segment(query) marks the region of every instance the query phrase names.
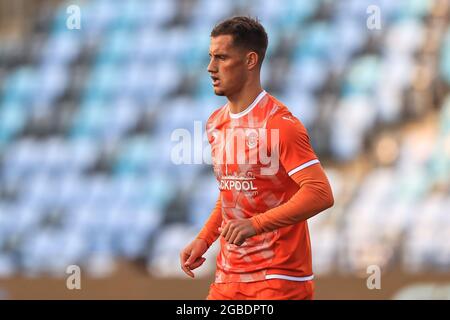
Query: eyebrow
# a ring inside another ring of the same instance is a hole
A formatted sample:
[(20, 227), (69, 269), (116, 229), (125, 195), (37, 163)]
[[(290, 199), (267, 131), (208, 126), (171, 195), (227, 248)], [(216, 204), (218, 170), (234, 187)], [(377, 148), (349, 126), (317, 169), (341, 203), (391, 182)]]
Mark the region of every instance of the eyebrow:
[(210, 51), (209, 54), (210, 57), (213, 56), (217, 57), (218, 56), (224, 57), (228, 57), (228, 55), (223, 53), (220, 53), (212, 54)]

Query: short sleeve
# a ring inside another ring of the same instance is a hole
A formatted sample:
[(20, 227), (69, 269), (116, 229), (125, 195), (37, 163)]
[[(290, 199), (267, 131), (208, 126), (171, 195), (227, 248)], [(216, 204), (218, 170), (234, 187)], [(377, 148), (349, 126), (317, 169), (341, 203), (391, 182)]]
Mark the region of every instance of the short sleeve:
[(278, 145), (279, 158), (280, 162), (285, 169), (288, 175), (291, 176), (297, 172), (314, 164), (319, 163), (319, 161), (310, 143), (310, 140), (306, 129), (300, 121), (290, 113), (283, 113), (283, 114), (275, 115), (268, 127), (272, 129), (279, 129), (279, 141), (274, 143)]

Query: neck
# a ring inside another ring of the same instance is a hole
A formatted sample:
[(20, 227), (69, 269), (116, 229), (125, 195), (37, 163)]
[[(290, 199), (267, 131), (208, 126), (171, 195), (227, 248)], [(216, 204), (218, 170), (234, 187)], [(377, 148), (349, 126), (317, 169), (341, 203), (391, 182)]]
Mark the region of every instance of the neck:
[(256, 98), (263, 90), (259, 81), (254, 83), (256, 84), (250, 85), (246, 85), (238, 92), (230, 96), (228, 96), (230, 112), (233, 113), (239, 113), (245, 110)]

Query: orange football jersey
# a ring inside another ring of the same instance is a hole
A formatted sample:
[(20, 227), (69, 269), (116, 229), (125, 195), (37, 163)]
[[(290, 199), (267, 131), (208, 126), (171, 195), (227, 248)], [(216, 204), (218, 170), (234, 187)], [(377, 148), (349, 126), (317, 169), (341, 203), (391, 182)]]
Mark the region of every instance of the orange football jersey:
[[(236, 114), (230, 112), (227, 104), (214, 112), (207, 121), (206, 128), (211, 150), (213, 169), (219, 184), (223, 228), (230, 219), (249, 218), (285, 203), (300, 189), (297, 183), (290, 177), (297, 172), (319, 162), (311, 146), (307, 132), (302, 123), (279, 101), (263, 90), (248, 108)], [(229, 244), (221, 237), (221, 249), (217, 259), (216, 283), (235, 282), (249, 282), (275, 278), (298, 281), (304, 281), (313, 279), (310, 239), (307, 222), (303, 221), (295, 224), (248, 238), (241, 246)]]

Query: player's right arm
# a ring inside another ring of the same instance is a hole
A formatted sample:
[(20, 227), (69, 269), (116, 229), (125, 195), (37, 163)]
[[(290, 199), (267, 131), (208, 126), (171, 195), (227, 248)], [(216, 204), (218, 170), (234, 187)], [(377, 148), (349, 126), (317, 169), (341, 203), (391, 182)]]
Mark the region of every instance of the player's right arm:
[(190, 277), (194, 278), (193, 270), (201, 266), (206, 259), (202, 256), (219, 236), (220, 234), (219, 227), (220, 229), (222, 221), (221, 202), (220, 195), (213, 210), (207, 222), (197, 236), (188, 246), (184, 248), (180, 254), (180, 262), (182, 270)]

